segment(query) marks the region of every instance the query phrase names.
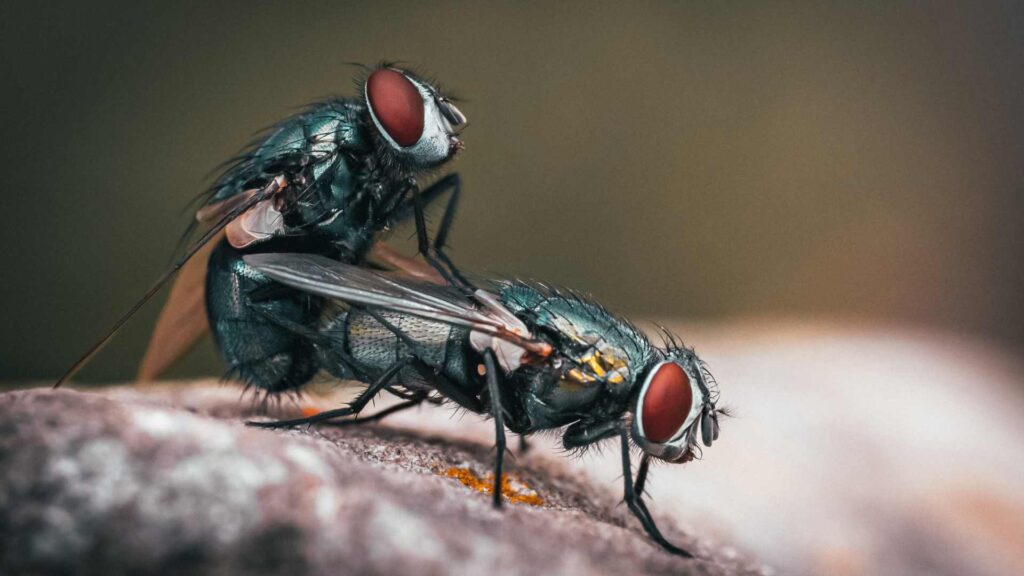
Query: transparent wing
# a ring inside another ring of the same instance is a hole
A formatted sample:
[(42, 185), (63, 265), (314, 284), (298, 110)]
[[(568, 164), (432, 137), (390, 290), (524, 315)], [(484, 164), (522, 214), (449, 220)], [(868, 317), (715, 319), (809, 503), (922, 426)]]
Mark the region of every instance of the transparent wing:
[(276, 281), (300, 290), (354, 304), (385, 309), (465, 327), (509, 341), (529, 349), (547, 348), (546, 344), (535, 342), (512, 322), (518, 322), (510, 312), (494, 302), (475, 302), (455, 289), (403, 276), (393, 276), (316, 255), (280, 253), (264, 253), (244, 256), (245, 262)]

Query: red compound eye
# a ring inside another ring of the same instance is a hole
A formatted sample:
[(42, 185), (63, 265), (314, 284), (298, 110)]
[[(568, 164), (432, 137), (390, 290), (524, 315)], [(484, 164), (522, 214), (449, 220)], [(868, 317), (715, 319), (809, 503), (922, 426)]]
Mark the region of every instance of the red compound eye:
[(652, 377), (643, 401), (642, 418), (643, 435), (649, 441), (657, 443), (667, 442), (678, 433), (688, 416), (692, 406), (693, 394), (689, 377), (679, 365), (673, 362), (669, 362), (660, 366)]
[(376, 118), (387, 133), (399, 146), (408, 147), (414, 145), (421, 137), (424, 126), (424, 107), (421, 95), (415, 85), (401, 73), (390, 69), (380, 69), (371, 74), (367, 81), (366, 92), (369, 104)]

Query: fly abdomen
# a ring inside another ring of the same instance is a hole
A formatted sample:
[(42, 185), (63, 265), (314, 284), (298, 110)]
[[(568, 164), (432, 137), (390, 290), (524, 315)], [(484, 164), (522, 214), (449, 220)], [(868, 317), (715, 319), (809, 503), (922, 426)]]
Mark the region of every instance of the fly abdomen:
[[(430, 368), (440, 368), (442, 373), (460, 387), (474, 385), (468, 371), (471, 360), (467, 355), (472, 352), (468, 344), (469, 330), (405, 314), (387, 311), (368, 312), (362, 309), (347, 309), (328, 319), (321, 328), (324, 338), (319, 351), (322, 367), (337, 378), (365, 380), (367, 376), (375, 378), (397, 362), (411, 358), (419, 359)], [(409, 389), (433, 389), (431, 384), (413, 365), (403, 369), (394, 381)], [(403, 339), (397, 336), (396, 331), (403, 333)], [(415, 343), (412, 348), (405, 340)]]

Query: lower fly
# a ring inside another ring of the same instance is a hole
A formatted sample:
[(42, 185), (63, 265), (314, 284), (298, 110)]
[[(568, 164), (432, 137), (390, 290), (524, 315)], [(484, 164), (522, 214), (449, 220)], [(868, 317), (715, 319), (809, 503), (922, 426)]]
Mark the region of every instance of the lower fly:
[[(500, 506), (506, 429), (523, 436), (542, 430), (561, 430), (564, 447), (575, 451), (615, 437), (620, 441), (625, 487), (624, 500), (652, 539), (669, 552), (689, 557), (690, 553), (670, 543), (659, 531), (642, 497), (651, 459), (681, 463), (694, 459), (699, 441), (709, 447), (719, 436), (718, 388), (705, 363), (666, 330), (661, 345), (655, 345), (633, 325), (579, 294), (514, 280), (487, 282), (485, 287), (441, 285), (405, 274), (379, 272), (314, 255), (269, 253), (245, 256), (245, 262), (264, 275), (291, 288), (324, 297), (331, 303), (316, 330), (292, 326), (315, 350), (320, 367), (338, 378), (360, 380), (368, 386), (347, 406), (305, 418), (250, 424), (273, 429), (359, 415), (372, 399), (385, 392), (402, 397), (402, 403), (384, 411), (388, 414), (426, 402), (449, 402), (494, 420), (497, 451), (493, 492), (494, 506)], [(629, 454), (634, 445), (644, 452), (634, 480)], [(371, 421), (387, 415), (381, 413), (358, 421)]]

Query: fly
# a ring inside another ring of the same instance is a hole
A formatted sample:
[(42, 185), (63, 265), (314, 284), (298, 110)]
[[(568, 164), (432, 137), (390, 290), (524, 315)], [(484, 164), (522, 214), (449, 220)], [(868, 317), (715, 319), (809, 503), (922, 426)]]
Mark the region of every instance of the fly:
[[(467, 410), (494, 418), (497, 450), (494, 479), (493, 504), (500, 507), (506, 428), (523, 436), (542, 430), (561, 429), (563, 446), (578, 451), (607, 439), (618, 438), (621, 444), (625, 502), (653, 540), (669, 552), (689, 557), (690, 553), (668, 542), (658, 529), (642, 497), (651, 458), (681, 463), (694, 459), (699, 440), (708, 447), (719, 435), (716, 383), (704, 363), (667, 330), (663, 346), (655, 346), (636, 327), (583, 296), (518, 281), (491, 281), (482, 289), (469, 285), (454, 287), (412, 278), (407, 274), (374, 271), (310, 254), (267, 253), (244, 256), (246, 264), (285, 286), (329, 300), (316, 330), (278, 319), (313, 347), (319, 368), (338, 378), (366, 382), (367, 388), (347, 406), (305, 418), (272, 422), (250, 422), (257, 427), (280, 428), (358, 415), (376, 395), (388, 391), (404, 401), (378, 414), (349, 422), (362, 423), (425, 402), (451, 402)], [(635, 480), (631, 473), (630, 450), (634, 445), (644, 451)]]
[[(302, 306), (292, 306), (295, 294), (260, 277), (244, 263), (243, 255), (262, 252), (303, 252), (361, 266), (374, 258), (389, 262), (405, 258), (376, 243), (379, 234), (402, 220), (415, 219), (419, 251), (432, 266), (431, 274), (450, 282), (459, 280), (443, 249), (462, 187), (458, 173), (450, 173), (421, 191), (417, 179), (446, 165), (463, 147), (459, 134), (467, 118), (434, 83), (391, 63), (365, 69), (358, 97), (340, 97), (317, 103), (272, 127), (240, 155), (227, 162), (219, 178), (203, 197), (190, 232), (200, 225), (207, 228), (176, 263), (57, 381), (57, 386), (75, 374), (112, 338), (119, 328), (171, 279), (178, 278), (155, 330), (138, 376), (142, 380), (154, 379), (209, 328), (229, 371), (250, 385), (272, 392), (301, 386), (313, 376), (311, 350), (300, 338), (266, 320), (268, 313), (310, 326), (323, 302), (308, 296)], [(441, 227), (433, 243), (428, 239), (423, 207), (450, 192)], [(250, 301), (250, 293), (262, 296), (258, 302)]]

